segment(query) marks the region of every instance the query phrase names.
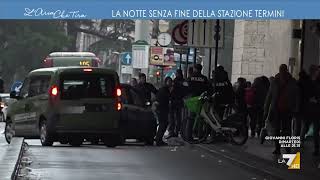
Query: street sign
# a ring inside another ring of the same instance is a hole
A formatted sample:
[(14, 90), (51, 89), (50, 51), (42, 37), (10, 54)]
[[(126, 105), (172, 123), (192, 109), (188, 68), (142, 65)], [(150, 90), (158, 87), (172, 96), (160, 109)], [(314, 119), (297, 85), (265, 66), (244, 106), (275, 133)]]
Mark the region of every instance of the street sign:
[(188, 47), (186, 46), (174, 46), (174, 53), (181, 54), (187, 54), (188, 52)]
[(218, 39), (219, 37), (219, 43), (218, 47), (223, 47), (224, 38), (224, 21), (220, 21), (220, 26), (216, 27), (216, 20), (190, 20), (188, 24), (188, 45), (189, 47), (210, 48), (214, 48), (215, 46), (215, 37), (216, 31), (215, 33), (216, 28), (220, 29), (219, 30), (219, 34)]
[(121, 73), (124, 74), (133, 74), (133, 70), (132, 66), (126, 65), (122, 65), (121, 68)]
[(13, 92), (13, 91), (16, 92), (20, 92), (20, 90), (23, 84), (24, 83), (20, 81), (16, 81), (16, 83), (15, 81), (11, 87), (10, 91)]
[(153, 65), (163, 65), (164, 61), (164, 48), (162, 47), (151, 47), (150, 50), (151, 51), (150, 56), (150, 64)]
[(121, 53), (121, 61), (123, 65), (131, 65), (132, 61), (132, 53), (130, 52), (123, 52), (125, 53)]
[(147, 42), (145, 41), (138, 41), (134, 43), (133, 42), (132, 49), (132, 64), (133, 68), (144, 69), (148, 68), (149, 64), (149, 46)]

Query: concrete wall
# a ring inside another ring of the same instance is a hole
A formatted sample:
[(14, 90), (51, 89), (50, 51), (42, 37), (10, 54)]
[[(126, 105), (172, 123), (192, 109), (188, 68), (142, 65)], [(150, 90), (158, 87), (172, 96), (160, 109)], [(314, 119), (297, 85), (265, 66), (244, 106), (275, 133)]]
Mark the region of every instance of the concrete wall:
[(274, 76), (278, 71), (279, 64), (288, 64), (292, 45), (292, 21), (288, 20), (261, 20), (257, 21), (237, 20), (235, 21), (233, 50), (232, 75), (232, 82), (236, 81), (238, 77), (243, 77), (251, 81), (256, 77), (263, 75), (268, 76)]

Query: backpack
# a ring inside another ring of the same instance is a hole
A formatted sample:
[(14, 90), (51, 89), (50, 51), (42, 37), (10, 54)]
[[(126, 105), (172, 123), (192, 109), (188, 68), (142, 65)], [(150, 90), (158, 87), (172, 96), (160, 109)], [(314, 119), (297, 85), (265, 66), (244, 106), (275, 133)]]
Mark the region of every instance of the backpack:
[(245, 103), (249, 106), (253, 106), (255, 102), (255, 89), (253, 88), (246, 88), (245, 91)]

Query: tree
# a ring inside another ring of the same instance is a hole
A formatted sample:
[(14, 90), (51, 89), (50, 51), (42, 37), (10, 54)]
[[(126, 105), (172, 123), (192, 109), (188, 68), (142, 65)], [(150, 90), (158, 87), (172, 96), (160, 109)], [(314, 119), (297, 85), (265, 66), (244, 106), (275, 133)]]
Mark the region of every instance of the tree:
[[(122, 41), (118, 38), (121, 37), (124, 39), (128, 39), (132, 40), (131, 34), (134, 30), (135, 25), (133, 20), (63, 20), (63, 22), (67, 24), (67, 28), (68, 36), (71, 38), (72, 42), (69, 48), (69, 51), (76, 51), (76, 41), (78, 33), (82, 32), (85, 33), (97, 36), (97, 37), (101, 38), (101, 41), (107, 42), (101, 44), (113, 45), (112, 43)], [(110, 44), (107, 43), (110, 42)]]
[(0, 60), (1, 74), (8, 88), (13, 80), (22, 80), (26, 74), (24, 74), (33, 69), (40, 68), (43, 59), (52, 51), (59, 51), (68, 46), (69, 44), (69, 38), (66, 36), (63, 24), (59, 21), (47, 20), (0, 20)]

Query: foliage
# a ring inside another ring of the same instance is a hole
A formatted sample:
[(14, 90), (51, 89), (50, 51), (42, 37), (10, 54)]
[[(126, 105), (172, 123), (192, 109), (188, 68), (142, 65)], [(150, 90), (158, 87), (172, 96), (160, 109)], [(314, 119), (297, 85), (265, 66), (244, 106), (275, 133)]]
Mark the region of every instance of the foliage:
[(37, 20), (0, 20), (0, 66), (2, 71), (0, 73), (5, 81), (6, 82), (11, 82), (18, 79), (21, 80), (25, 74), (22, 71), (28, 72), (33, 69), (40, 68), (42, 61), (50, 52), (62, 50), (68, 44), (69, 40), (65, 33), (63, 28), (63, 24), (59, 21)]

